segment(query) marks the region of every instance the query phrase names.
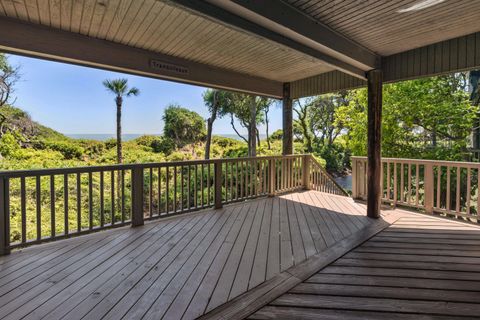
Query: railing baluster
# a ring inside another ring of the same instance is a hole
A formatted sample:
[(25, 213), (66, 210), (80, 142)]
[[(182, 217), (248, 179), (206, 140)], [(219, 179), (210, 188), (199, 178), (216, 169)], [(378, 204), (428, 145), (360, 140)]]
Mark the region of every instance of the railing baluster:
[(50, 204), (51, 224), (51, 233), (50, 231), (51, 236), (49, 237), (54, 238), (56, 233), (56, 229), (55, 204), (56, 199), (55, 198), (55, 177), (52, 173), (52, 175), (50, 175)]
[(201, 207), (203, 208), (205, 206), (204, 188), (204, 177), (205, 179), (204, 172), (204, 165), (202, 162), (201, 167), (201, 199)]
[(195, 165), (194, 168), (194, 182), (195, 180), (194, 187), (194, 207), (197, 208), (198, 208), (198, 190), (197, 192), (198, 184), (198, 165)]
[(446, 200), (446, 210), (449, 211), (450, 211), (451, 203), (451, 167), (449, 166), (447, 166), (447, 181)]
[(102, 171), (100, 171), (100, 213), (100, 227), (103, 228), (105, 224), (104, 205), (104, 172)]
[(77, 232), (81, 232), (82, 228), (82, 223), (81, 216), (82, 212), (81, 193), (81, 173), (78, 172), (76, 175), (76, 192), (77, 212)]
[(121, 209), (122, 219), (122, 223), (125, 223), (126, 216), (125, 199), (125, 170), (121, 170)]
[(114, 171), (110, 171), (110, 189), (111, 187), (110, 193), (111, 201), (110, 205), (111, 209), (111, 224), (112, 226), (115, 225), (116, 221), (114, 220), (116, 219), (115, 214), (115, 173)]
[(69, 191), (68, 174), (65, 174), (64, 177), (64, 232), (65, 236), (68, 236), (69, 232)]
[(20, 180), (20, 189), (21, 193), (20, 197), (21, 205), (21, 239), (22, 243), (26, 243), (27, 239), (27, 233), (26, 222), (27, 218), (26, 213), (26, 194), (25, 177), (21, 177)]
[(437, 196), (436, 203), (436, 208), (440, 209), (441, 205), (441, 182), (442, 170), (442, 166), (440, 165), (438, 166), (437, 167), (437, 185), (436, 198)]
[(36, 231), (37, 237), (36, 237), (38, 241), (41, 240), (42, 236), (42, 232), (41, 227), (42, 223), (40, 222), (42, 221), (41, 216), (41, 176), (36, 176)]
[(160, 165), (157, 169), (158, 179), (158, 200), (157, 204), (158, 206), (157, 211), (159, 217), (161, 214), (161, 208), (162, 190), (162, 179), (161, 172), (161, 168)]
[(456, 171), (457, 171), (456, 174), (456, 212), (459, 213), (460, 213), (460, 176), (461, 170), (460, 166), (457, 166)]
[(151, 166), (149, 169), (149, 215), (151, 219), (153, 216), (153, 169)]
[(417, 207), (419, 204), (419, 184), (420, 176), (419, 165), (417, 162), (416, 169), (416, 188), (415, 203)]
[(169, 175), (170, 169), (167, 165), (166, 170), (166, 197), (165, 202), (166, 214), (170, 213), (169, 212), (170, 207), (169, 206)]
[(88, 199), (89, 205), (89, 229), (92, 230), (93, 228), (93, 195), (92, 176), (92, 172), (89, 172), (88, 175), (88, 189), (89, 195)]
[(174, 192), (173, 207), (173, 212), (176, 212), (177, 193), (177, 173), (176, 166), (173, 166), (173, 188)]
[(210, 170), (211, 165), (209, 162), (207, 165), (207, 206), (210, 206), (211, 202), (211, 194), (210, 190), (211, 174), (211, 168)]
[(400, 163), (400, 197), (400, 202), (404, 203), (404, 195), (405, 197), (404, 190), (404, 164), (402, 163)]
[(469, 168), (467, 168), (467, 188), (466, 193), (467, 191), (466, 209), (466, 214), (470, 215), (470, 211), (471, 193), (471, 169)]

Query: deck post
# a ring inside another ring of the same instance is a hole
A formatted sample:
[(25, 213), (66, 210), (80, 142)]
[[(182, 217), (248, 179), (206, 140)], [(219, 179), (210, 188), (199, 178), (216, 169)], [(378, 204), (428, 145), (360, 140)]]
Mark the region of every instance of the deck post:
[(0, 255), (5, 255), (10, 253), (10, 230), (9, 225), (10, 227), (9, 198), (9, 182), (8, 178), (2, 177), (0, 179)]
[(270, 159), (269, 162), (269, 196), (271, 197), (275, 196), (275, 192), (276, 176), (276, 160), (274, 159)]
[(357, 185), (359, 181), (359, 178), (357, 165), (357, 160), (353, 158), (351, 159), (352, 179), (352, 198), (354, 199), (358, 199), (359, 195), (358, 189)]
[(425, 182), (424, 180), (425, 187), (424, 185), (425, 195), (425, 211), (430, 214), (433, 213), (434, 199), (434, 181), (433, 164), (429, 163), (427, 163), (424, 168), (425, 172), (424, 171), (424, 176)]
[(290, 93), (290, 83), (283, 83), (283, 99), (282, 108), (283, 114), (282, 112), (283, 120), (283, 155), (288, 155), (293, 154), (293, 112), (292, 101)]
[(214, 208), (217, 209), (223, 208), (222, 207), (222, 162), (218, 161), (214, 163)]
[(310, 171), (311, 155), (305, 155), (304, 154), (302, 163), (303, 167), (303, 186), (305, 190), (309, 190), (311, 189), (310, 176)]
[(144, 184), (143, 167), (139, 166), (135, 166), (132, 170), (132, 227), (144, 225), (144, 222), (143, 202)]
[(380, 189), (381, 175), (381, 134), (382, 112), (382, 71), (379, 69), (375, 69), (367, 72), (368, 92), (368, 146), (367, 195), (367, 216), (373, 218), (380, 218), (381, 191)]

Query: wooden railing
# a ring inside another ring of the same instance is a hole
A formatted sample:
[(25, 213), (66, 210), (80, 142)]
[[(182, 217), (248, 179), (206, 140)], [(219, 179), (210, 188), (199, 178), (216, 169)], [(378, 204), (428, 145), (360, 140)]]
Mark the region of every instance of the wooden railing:
[(293, 155), (287, 156), (202, 160), (175, 162), (119, 165), (0, 172), (0, 252), (7, 253), (13, 248), (129, 224), (135, 226), (143, 224), (145, 220), (170, 216), (209, 207), (220, 208), (225, 204), (257, 197), (307, 188), (338, 194), (342, 194), (341, 190), (310, 155)]
[[(480, 163), (427, 160), (382, 158), (381, 178), (382, 201), (387, 203), (417, 208), (429, 213), (441, 213), (446, 215), (471, 219), (476, 221), (480, 210), (479, 184), (480, 178)], [(352, 157), (352, 197), (359, 199), (367, 199), (367, 159), (363, 157)]]
[(310, 163), (310, 178), (309, 176), (310, 184), (310, 188), (314, 190), (338, 195), (349, 196), (349, 194), (336, 182), (318, 162), (312, 157)]

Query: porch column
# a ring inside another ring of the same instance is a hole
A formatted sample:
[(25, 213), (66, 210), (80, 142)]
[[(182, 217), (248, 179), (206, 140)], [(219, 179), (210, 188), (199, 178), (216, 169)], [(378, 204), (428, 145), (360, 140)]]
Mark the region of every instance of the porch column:
[(292, 100), (290, 94), (290, 83), (284, 83), (283, 86), (283, 146), (283, 155), (288, 155), (293, 154), (293, 123), (292, 125), (293, 117)]
[(379, 69), (375, 69), (367, 72), (368, 88), (368, 162), (367, 175), (368, 183), (367, 187), (368, 191), (367, 204), (367, 216), (373, 218), (378, 218), (380, 215), (381, 193), (380, 185), (381, 179), (381, 131), (382, 109), (382, 71)]

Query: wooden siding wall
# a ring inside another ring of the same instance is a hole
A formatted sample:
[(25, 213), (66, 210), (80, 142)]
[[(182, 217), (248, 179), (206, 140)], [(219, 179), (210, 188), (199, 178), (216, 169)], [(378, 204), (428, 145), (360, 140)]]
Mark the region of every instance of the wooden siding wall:
[(416, 78), (426, 76), (431, 76), (478, 68), (480, 68), (480, 32), (441, 42), (389, 56), (383, 59), (382, 66), (384, 73), (384, 78), (386, 82), (391, 82)]
[(360, 79), (338, 71), (333, 71), (311, 77), (292, 82), (291, 85), (291, 96), (293, 99), (310, 96), (332, 92), (344, 89), (352, 89), (366, 86), (366, 81)]
[[(382, 59), (382, 67), (384, 74), (384, 82), (387, 83), (424, 77), (444, 74), (480, 68), (480, 31), (469, 35), (440, 42), (430, 45), (396, 54), (386, 57)], [(366, 81), (359, 79), (338, 71), (333, 71), (322, 74), (295, 81), (291, 83), (291, 95), (294, 99), (333, 92), (345, 89), (352, 89), (366, 86)]]

